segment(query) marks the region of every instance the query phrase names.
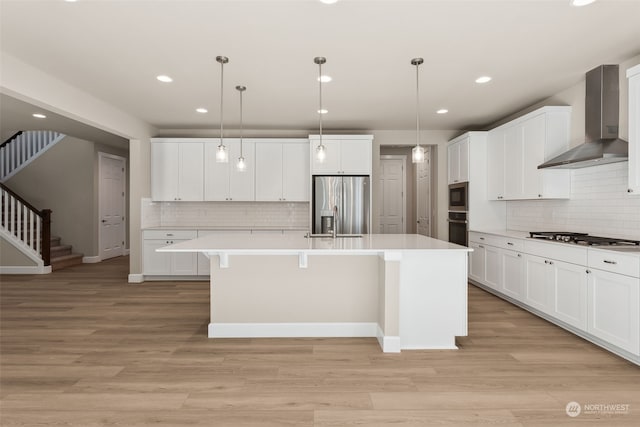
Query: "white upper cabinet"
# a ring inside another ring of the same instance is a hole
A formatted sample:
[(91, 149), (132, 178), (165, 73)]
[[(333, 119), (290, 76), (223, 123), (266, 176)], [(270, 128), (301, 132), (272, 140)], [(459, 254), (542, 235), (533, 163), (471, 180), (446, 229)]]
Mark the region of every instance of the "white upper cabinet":
[(309, 144), (307, 139), (283, 142), (273, 141), (256, 142), (256, 201), (309, 201)]
[(538, 169), (537, 166), (547, 160), (560, 154), (569, 148), (569, 140), (571, 107), (543, 107), (513, 121), (489, 131), (487, 155), (488, 173), (488, 197), (492, 200), (549, 199), (570, 197), (570, 171), (559, 169)]
[(203, 201), (203, 190), (203, 144), (199, 142), (191, 142), (187, 140), (169, 139), (151, 139), (151, 185), (152, 201)]
[(627, 74), (629, 87), (629, 160), (628, 164), (629, 170), (629, 182), (628, 193), (632, 195), (640, 195), (640, 65), (637, 65), (627, 70)]
[(219, 143), (216, 139), (204, 144), (204, 200), (209, 201), (255, 201), (255, 188), (254, 184), (255, 174), (255, 141), (244, 139), (242, 145), (242, 155), (245, 159), (247, 166), (245, 171), (239, 172), (236, 167), (236, 163), (240, 155), (240, 139), (225, 139), (224, 143), (228, 149), (229, 163), (216, 163), (216, 153)]
[(310, 143), (311, 175), (337, 175), (341, 174), (352, 175), (370, 175), (372, 167), (372, 135), (323, 135), (322, 140), (326, 150), (326, 158), (321, 163), (316, 156), (316, 148), (319, 143), (319, 139), (318, 135), (310, 135)]
[(448, 146), (448, 184), (452, 184), (469, 181), (469, 143), (470, 137), (468, 133), (451, 141)]

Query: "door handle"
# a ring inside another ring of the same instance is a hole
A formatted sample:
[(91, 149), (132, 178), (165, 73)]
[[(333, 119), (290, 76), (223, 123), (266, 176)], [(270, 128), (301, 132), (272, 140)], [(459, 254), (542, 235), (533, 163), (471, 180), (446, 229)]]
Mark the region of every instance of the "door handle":
[(108, 221), (104, 219), (101, 220), (102, 223), (106, 223)]

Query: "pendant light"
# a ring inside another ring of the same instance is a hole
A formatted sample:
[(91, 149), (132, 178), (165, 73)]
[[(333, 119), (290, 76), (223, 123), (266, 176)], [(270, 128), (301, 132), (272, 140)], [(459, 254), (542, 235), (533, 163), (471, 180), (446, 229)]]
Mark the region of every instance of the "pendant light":
[(316, 148), (316, 157), (317, 161), (321, 163), (325, 160), (326, 156), (326, 148), (323, 144), (322, 135), (323, 128), (322, 127), (322, 118), (323, 114), (322, 101), (322, 64), (326, 63), (326, 57), (314, 57), (314, 63), (318, 65), (319, 71), (318, 77), (319, 85), (319, 107), (318, 111), (319, 117), (319, 144)]
[(424, 148), (420, 144), (420, 120), (419, 97), (419, 66), (424, 62), (423, 58), (415, 58), (411, 60), (411, 64), (416, 66), (416, 71), (416, 146), (412, 150), (412, 163), (423, 163), (425, 160), (425, 152)]
[(236, 165), (236, 169), (240, 172), (244, 172), (246, 169), (246, 164), (245, 160), (243, 156), (243, 93), (246, 89), (246, 87), (240, 85), (235, 87), (237, 91), (238, 89), (240, 96), (240, 155)]
[(216, 162), (223, 163), (228, 163), (228, 153), (223, 141), (223, 104), (224, 70), (224, 64), (228, 63), (229, 59), (224, 56), (217, 56), (216, 61), (221, 64), (220, 96), (220, 142), (217, 148), (216, 155)]

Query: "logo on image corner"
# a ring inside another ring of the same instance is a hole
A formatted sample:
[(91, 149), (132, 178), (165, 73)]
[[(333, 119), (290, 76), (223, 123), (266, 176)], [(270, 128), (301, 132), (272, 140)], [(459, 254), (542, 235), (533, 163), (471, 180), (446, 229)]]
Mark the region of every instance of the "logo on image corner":
[(581, 406), (578, 402), (572, 401), (567, 404), (565, 409), (566, 413), (569, 417), (577, 417), (581, 412)]

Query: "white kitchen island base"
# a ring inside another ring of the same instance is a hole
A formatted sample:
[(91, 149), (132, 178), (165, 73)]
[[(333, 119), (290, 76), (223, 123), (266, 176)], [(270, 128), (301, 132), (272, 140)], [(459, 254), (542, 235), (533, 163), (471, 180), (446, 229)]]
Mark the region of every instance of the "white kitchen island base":
[(362, 238), (315, 239), (263, 236), (238, 242), (228, 238), (203, 241), (207, 237), (170, 246), (161, 251), (177, 251), (196, 250), (205, 253), (211, 259), (211, 281), (209, 338), (288, 337), (376, 337), (384, 352), (398, 352), (403, 349), (456, 349), (455, 337), (467, 335), (467, 248), (417, 235), (368, 235)]

